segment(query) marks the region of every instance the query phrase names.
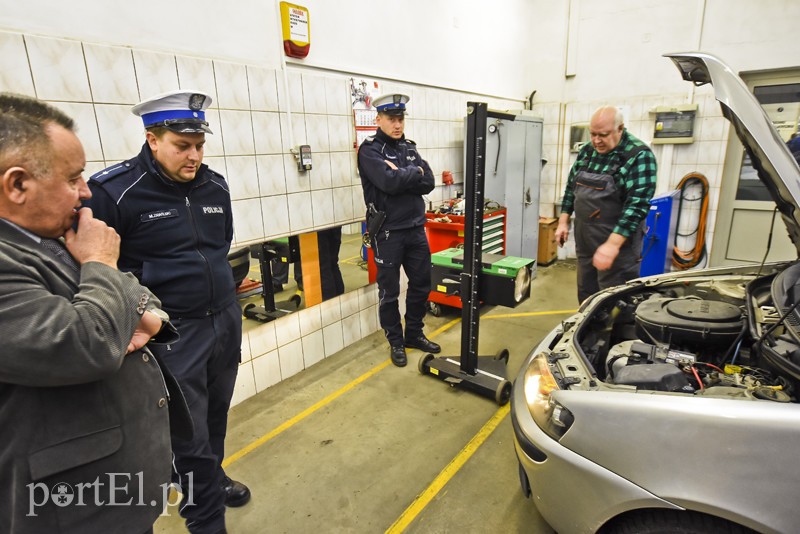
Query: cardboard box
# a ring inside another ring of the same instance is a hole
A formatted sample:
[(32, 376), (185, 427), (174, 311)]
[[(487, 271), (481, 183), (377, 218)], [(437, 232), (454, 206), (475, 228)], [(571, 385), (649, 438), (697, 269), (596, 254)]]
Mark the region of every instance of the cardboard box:
[(547, 265), (556, 260), (558, 245), (555, 238), (555, 234), (558, 224), (558, 218), (551, 218), (539, 217), (539, 224), (538, 252), (537, 261), (539, 265)]

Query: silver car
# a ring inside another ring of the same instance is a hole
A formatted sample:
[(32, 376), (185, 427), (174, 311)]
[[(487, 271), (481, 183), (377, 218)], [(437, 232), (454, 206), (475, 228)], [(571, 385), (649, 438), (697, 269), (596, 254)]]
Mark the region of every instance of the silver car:
[[(513, 385), (511, 410), (522, 488), (552, 527), (559, 532), (800, 532), (800, 504), (795, 493), (800, 485), (800, 307), (800, 262), (688, 271), (640, 279), (594, 294), (575, 314), (546, 336), (528, 357)], [(800, 169), (761, 107), (738, 76), (715, 57), (698, 53), (668, 55), (688, 82), (712, 84), (724, 116), (731, 122), (779, 210), (793, 242), (800, 247)]]

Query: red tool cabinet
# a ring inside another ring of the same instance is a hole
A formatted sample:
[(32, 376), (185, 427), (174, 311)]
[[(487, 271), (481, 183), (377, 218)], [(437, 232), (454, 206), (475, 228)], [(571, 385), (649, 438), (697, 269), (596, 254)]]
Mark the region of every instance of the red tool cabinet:
[[(464, 241), (464, 216), (427, 212), (425, 228), (431, 253), (461, 246)], [(506, 208), (485, 210), (483, 220), (482, 249), (483, 253), (506, 254)], [(436, 316), (441, 314), (441, 304), (461, 309), (461, 298), (457, 295), (449, 295), (436, 291), (431, 291), (429, 297), (429, 311)], [(375, 266), (373, 253), (371, 249), (367, 249), (369, 282), (375, 283), (377, 271)], [(434, 220), (445, 216), (452, 222), (438, 222)]]
[[(452, 222), (438, 222), (433, 219), (445, 217), (445, 215), (428, 212), (426, 215), (427, 221), (425, 226), (431, 253), (461, 246), (464, 241), (464, 216), (446, 214), (446, 216)], [(491, 210), (485, 210), (483, 220), (482, 247), (483, 253), (506, 254), (506, 208), (500, 208)], [(441, 315), (443, 305), (461, 309), (461, 296), (447, 294), (434, 290), (429, 294), (428, 311), (435, 316)]]

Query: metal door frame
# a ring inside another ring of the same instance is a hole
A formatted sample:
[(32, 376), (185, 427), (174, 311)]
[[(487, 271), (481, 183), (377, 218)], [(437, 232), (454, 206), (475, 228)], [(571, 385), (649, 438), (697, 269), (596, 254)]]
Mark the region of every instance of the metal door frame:
[[(734, 130), (730, 127), (720, 186), (720, 194), (712, 246), (709, 257), (709, 265), (714, 267), (728, 265), (741, 264), (742, 260), (728, 258), (728, 250), (731, 237), (730, 232), (733, 221), (733, 215), (735, 210), (773, 211), (774, 203), (770, 201), (736, 200), (736, 196), (741, 169), (743, 147)], [(785, 68), (781, 69), (745, 72), (739, 73), (751, 92), (758, 86), (800, 83), (800, 68)], [(773, 227), (776, 232), (786, 231), (779, 215), (776, 219)]]

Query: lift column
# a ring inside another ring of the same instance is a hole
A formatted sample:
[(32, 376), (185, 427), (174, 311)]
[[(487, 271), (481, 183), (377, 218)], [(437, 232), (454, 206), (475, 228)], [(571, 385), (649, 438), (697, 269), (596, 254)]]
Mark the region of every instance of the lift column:
[[(463, 388), (494, 399), (500, 405), (506, 404), (510, 398), (511, 382), (506, 379), (508, 355), (507, 349), (500, 349), (495, 356), (478, 356), (480, 305), (480, 282), (482, 271), (482, 239), (485, 168), (485, 131), (489, 114), (486, 103), (467, 102), (467, 129), (466, 170), (465, 176), (464, 267), (460, 277), (460, 289), (462, 305), (461, 357), (435, 357), (428, 353), (419, 360), (418, 369), (423, 374), (430, 374), (447, 382), (452, 386)], [(495, 112), (490, 112), (493, 118), (514, 119), (513, 115)]]

